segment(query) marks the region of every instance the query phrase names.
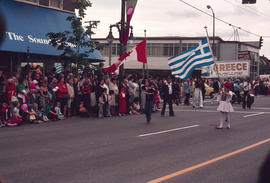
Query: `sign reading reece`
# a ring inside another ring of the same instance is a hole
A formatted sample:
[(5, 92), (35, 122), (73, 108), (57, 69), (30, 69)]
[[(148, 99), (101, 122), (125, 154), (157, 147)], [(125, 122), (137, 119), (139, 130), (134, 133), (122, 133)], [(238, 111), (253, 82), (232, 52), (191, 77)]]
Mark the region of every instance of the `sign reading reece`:
[(218, 75), (223, 78), (234, 77), (249, 77), (250, 73), (250, 63), (247, 59), (246, 61), (227, 61), (221, 62), (223, 61), (218, 61), (214, 64), (212, 65), (211, 70), (211, 77), (218, 77)]

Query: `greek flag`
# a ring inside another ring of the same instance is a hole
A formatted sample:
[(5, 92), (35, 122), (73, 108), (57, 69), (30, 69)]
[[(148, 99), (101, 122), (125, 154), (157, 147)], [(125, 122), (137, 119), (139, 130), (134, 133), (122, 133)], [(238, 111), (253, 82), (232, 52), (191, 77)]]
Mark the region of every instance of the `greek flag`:
[(204, 38), (201, 42), (197, 44), (193, 47), (175, 56), (168, 59), (168, 65), (170, 66), (173, 77), (174, 76), (181, 79), (186, 80), (195, 68), (209, 65), (214, 64), (214, 59), (210, 50), (210, 47), (207, 38)]
[(56, 72), (54, 73), (58, 74), (62, 73), (64, 70), (62, 63), (55, 63), (54, 66), (55, 64)]

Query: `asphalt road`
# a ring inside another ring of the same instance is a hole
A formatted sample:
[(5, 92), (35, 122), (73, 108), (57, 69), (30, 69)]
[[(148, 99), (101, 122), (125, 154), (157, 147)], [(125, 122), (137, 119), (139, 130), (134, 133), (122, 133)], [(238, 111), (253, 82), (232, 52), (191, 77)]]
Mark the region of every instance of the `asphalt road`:
[(98, 119), (83, 119), (75, 117), (62, 121), (36, 125), (28, 125), (12, 128), (0, 128), (0, 180), (4, 183), (147, 183), (165, 182), (170, 183), (256, 183), (258, 176), (259, 169), (270, 149), (270, 97), (259, 96), (255, 102), (252, 110), (242, 110), (239, 105), (234, 105), (236, 112), (231, 114), (231, 129), (218, 130), (214, 128), (219, 119), (219, 114), (216, 110), (217, 104), (211, 104), (207, 100), (203, 109), (193, 109), (187, 106), (175, 106), (175, 117), (160, 117), (160, 113), (153, 113), (151, 124), (147, 125), (144, 115), (117, 117)]

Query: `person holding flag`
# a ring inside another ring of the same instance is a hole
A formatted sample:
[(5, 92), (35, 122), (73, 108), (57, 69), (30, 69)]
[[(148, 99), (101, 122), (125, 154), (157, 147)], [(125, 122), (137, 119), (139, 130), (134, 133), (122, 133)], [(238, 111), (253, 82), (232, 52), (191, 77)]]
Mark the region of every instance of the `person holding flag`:
[(149, 124), (151, 120), (152, 110), (153, 112), (153, 105), (156, 91), (155, 93), (154, 85), (155, 86), (153, 82), (150, 82), (149, 85), (150, 86), (146, 88), (146, 93), (145, 91), (146, 95), (145, 108), (145, 112), (147, 123), (148, 124)]
[(173, 105), (173, 97), (175, 93), (175, 88), (172, 82), (172, 79), (170, 78), (168, 78), (167, 81), (165, 80), (162, 87), (161, 92), (163, 94), (163, 98), (164, 102), (163, 103), (163, 107), (161, 113), (161, 117), (164, 117), (166, 106), (168, 102), (169, 105), (169, 114), (170, 116), (174, 116)]

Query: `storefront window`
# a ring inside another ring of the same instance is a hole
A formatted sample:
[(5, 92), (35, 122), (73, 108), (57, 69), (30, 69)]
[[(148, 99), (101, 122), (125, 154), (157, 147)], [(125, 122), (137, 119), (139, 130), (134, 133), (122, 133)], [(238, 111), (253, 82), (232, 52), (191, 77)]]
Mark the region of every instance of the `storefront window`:
[(61, 8), (61, 4), (62, 0), (50, 0), (50, 6), (56, 8)]

